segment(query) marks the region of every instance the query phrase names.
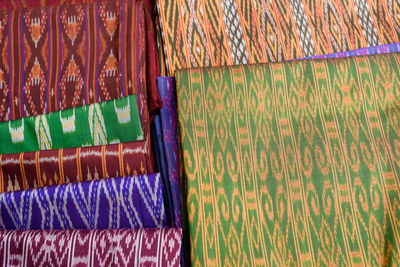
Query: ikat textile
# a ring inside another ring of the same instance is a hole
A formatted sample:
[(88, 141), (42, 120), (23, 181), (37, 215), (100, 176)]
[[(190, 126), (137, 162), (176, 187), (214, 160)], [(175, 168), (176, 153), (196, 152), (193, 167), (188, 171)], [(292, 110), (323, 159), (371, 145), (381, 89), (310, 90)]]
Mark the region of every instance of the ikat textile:
[(184, 68), (281, 61), (299, 58), (332, 53), (391, 43), (400, 42), (400, 2), (389, 0), (376, 1), (372, 0), (361, 1), (325, 0), (319, 1), (303, 0), (276, 1), (257, 0), (253, 1), (239, 0), (179, 0), (159, 0), (158, 5), (164, 45), (165, 54), (170, 75), (174, 75), (175, 70)]
[(400, 265), (400, 177), (400, 106), (400, 53), (345, 58), (292, 61), (281, 63), (184, 70), (176, 72), (179, 118), (183, 159), (185, 210), (188, 220), (192, 264), (200, 266), (209, 265), (223, 266), (286, 265)]
[(162, 181), (159, 174), (103, 179), (33, 189), (4, 193), (0, 193), (0, 229), (20, 230), (41, 229), (98, 229), (158, 227), (158, 228), (167, 226), (164, 206)]
[(178, 145), (177, 122), (177, 113), (176, 115), (177, 106), (175, 81), (173, 77), (161, 77), (157, 78), (159, 90), (164, 105), (160, 110), (160, 115), (154, 119), (154, 130), (159, 133), (158, 143), (163, 149), (163, 153), (159, 153), (160, 165), (165, 172), (161, 172), (161, 176), (165, 175), (170, 187), (172, 202), (174, 224), (177, 228), (182, 226), (181, 201), (179, 156)]
[(137, 141), (132, 142), (99, 146), (49, 150), (2, 155), (0, 155), (0, 192), (14, 191), (67, 183), (85, 181), (96, 179), (152, 173), (153, 169), (149, 163), (147, 158), (146, 145), (145, 141)]
[[(126, 3), (133, 0), (121, 0), (116, 2), (118, 6), (123, 2), (122, 10), (125, 14), (119, 13), (121, 26), (125, 26), (125, 32), (126, 36), (133, 36), (132, 31), (138, 28), (137, 35), (138, 43), (129, 39), (125, 40), (131, 44), (127, 47), (123, 46), (126, 51), (128, 56), (127, 61), (131, 60), (135, 57), (128, 57), (136, 50), (138, 54), (137, 66), (138, 70), (136, 73), (143, 73), (138, 79), (144, 80), (148, 87), (149, 106), (147, 107), (151, 113), (160, 108), (162, 104), (157, 88), (156, 81), (156, 77), (159, 76), (159, 67), (158, 52), (155, 32), (154, 0), (137, 0), (132, 2), (143, 2), (135, 7)], [(0, 3), (0, 10), (7, 10), (17, 8), (39, 7), (40, 6), (81, 4), (84, 3), (96, 2), (96, 0), (24, 0), (2, 0)], [(136, 19), (138, 19), (136, 26), (128, 22), (132, 22)], [(107, 12), (113, 12), (112, 8), (110, 9), (106, 4)], [(96, 24), (90, 24), (90, 19), (85, 22), (92, 26)], [(134, 62), (130, 62), (131, 66), (135, 66)], [(146, 72), (148, 79), (145, 78), (144, 72)], [(130, 20), (124, 20), (124, 16)], [(132, 70), (126, 69), (127, 73)], [(138, 12), (133, 11), (136, 8)], [(93, 3), (86, 6), (94, 5)], [(146, 58), (143, 57), (144, 52)], [(132, 72), (134, 76), (136, 72)], [(92, 56), (89, 60), (94, 58)], [(85, 29), (88, 30), (87, 26)]]
[(31, 8), (0, 11), (0, 121), (14, 120), (29, 116), (37, 115), (113, 99), (131, 94), (140, 94), (140, 90), (146, 90), (146, 27), (142, 2), (137, 4), (132, 0), (126, 1), (104, 1), (76, 5), (54, 6), (46, 8)]
[(143, 134), (138, 113), (135, 95), (130, 95), (126, 97), (94, 104), (32, 117), (26, 117), (19, 120), (0, 123), (0, 154), (24, 152), (53, 149), (107, 144), (134, 141), (143, 139)]
[(179, 262), (181, 247), (182, 229), (178, 228), (172, 228), (168, 229), (129, 229), (107, 230), (57, 230), (45, 231), (41, 230), (19, 231), (0, 231), (0, 262), (5, 266), (98, 266), (179, 266)]
[(0, 10), (21, 9), (21, 8), (34, 7), (46, 6), (57, 5), (64, 4), (62, 5), (67, 5), (83, 3), (88, 2), (94, 2), (97, 0), (2, 0), (0, 4)]
[[(162, 126), (156, 123), (157, 121), (157, 115), (154, 121), (154, 132), (163, 131), (160, 135), (163, 142), (159, 142), (159, 138), (154, 138), (153, 143), (163, 143), (165, 154), (155, 149), (156, 157), (159, 161), (158, 165), (161, 166), (161, 170), (168, 170), (168, 174), (161, 173), (161, 175), (168, 175), (169, 182), (175, 207), (175, 225), (181, 227), (182, 223), (181, 190), (180, 191), (179, 172), (180, 168), (179, 164), (178, 137), (177, 133), (176, 96), (175, 81), (173, 77), (158, 77), (158, 84), (161, 97), (164, 103), (163, 109), (161, 107), (159, 117), (162, 122)], [(400, 43), (395, 43), (393, 44), (382, 45), (343, 52), (325, 55), (309, 57), (312, 58), (332, 58), (379, 54), (396, 52), (400, 52)]]

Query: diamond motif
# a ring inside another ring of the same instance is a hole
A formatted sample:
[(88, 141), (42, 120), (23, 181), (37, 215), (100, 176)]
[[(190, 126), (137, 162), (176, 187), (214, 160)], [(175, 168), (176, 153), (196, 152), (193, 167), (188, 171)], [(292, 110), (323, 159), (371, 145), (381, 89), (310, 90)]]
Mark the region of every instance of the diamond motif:
[(226, 28), (226, 30), (228, 37), (229, 44), (231, 51), (232, 60), (234, 64), (244, 64), (248, 62), (248, 56), (246, 46), (244, 39), (239, 17), (237, 3), (233, 0), (228, 0), (224, 1), (221, 1), (221, 4), (223, 12), (223, 17)]
[(377, 33), (377, 31), (373, 24), (372, 19), (370, 15), (370, 9), (368, 4), (369, 3), (365, 1), (355, 0), (355, 10), (361, 27), (364, 35), (365, 36), (369, 46), (375, 46), (380, 44)]

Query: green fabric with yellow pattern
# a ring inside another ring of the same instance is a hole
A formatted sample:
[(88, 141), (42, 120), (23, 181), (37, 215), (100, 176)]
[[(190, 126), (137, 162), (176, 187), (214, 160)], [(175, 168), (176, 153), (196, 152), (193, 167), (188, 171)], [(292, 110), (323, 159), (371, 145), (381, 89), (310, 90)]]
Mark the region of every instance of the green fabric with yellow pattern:
[(134, 94), (123, 98), (102, 102), (37, 116), (29, 117), (13, 121), (0, 123), (0, 154), (16, 153), (23, 152), (44, 150), (75, 147), (104, 145), (115, 143), (135, 141), (144, 139), (141, 127), (136, 98)]
[(400, 54), (394, 54), (323, 60), (307, 60), (268, 64), (181, 70), (177, 72), (178, 111), (183, 159), (184, 199), (186, 209), (191, 251), (191, 261), (194, 266), (264, 266), (303, 265), (308, 266), (337, 264), (341, 266), (360, 265), (400, 265), (400, 82)]

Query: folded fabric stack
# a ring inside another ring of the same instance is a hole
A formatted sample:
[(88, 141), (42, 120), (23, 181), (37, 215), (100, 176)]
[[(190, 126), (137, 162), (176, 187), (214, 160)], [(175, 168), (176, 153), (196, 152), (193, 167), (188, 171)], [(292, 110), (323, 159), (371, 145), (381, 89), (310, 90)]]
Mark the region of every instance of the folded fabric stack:
[(0, 5), (0, 47), (0, 229), (0, 260), (5, 266), (36, 265), (70, 266), (193, 265), (198, 266), (369, 265), (400, 266), (400, 40), (400, 5), (399, 1), (283, 0), (102, 0), (4, 0)]
[(2, 266), (89, 266), (131, 266), (136, 265), (179, 266), (181, 257), (182, 229), (171, 223), (170, 208), (167, 204), (169, 187), (157, 172), (151, 144), (150, 120), (162, 105), (157, 85), (159, 66), (152, 5), (150, 1), (123, 0), (113, 1), (51, 1), (2, 1), (0, 15), (0, 259)]
[[(175, 205), (179, 217), (181, 204), (184, 233), (185, 262), (197, 266), (364, 265), (400, 265), (400, 205), (400, 127), (399, 85), (400, 71), (400, 22), (399, 3), (395, 1), (265, 1), (215, 0), (193, 1), (158, 0), (157, 4), (161, 38), (160, 51), (165, 73), (175, 77), (176, 92), (173, 77), (159, 78), (159, 89), (164, 105), (152, 131), (159, 134), (154, 143), (161, 138), (164, 149), (155, 150), (156, 158), (164, 158), (163, 166), (174, 166), (174, 172), (160, 173), (173, 177), (181, 172), (182, 202)], [(171, 195), (175, 201), (172, 179), (170, 177)]]

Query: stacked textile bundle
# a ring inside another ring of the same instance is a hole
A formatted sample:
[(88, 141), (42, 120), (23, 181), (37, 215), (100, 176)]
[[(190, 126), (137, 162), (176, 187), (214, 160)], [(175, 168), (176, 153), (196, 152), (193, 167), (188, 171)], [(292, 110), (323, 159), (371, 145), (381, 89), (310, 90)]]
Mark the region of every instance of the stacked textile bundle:
[[(154, 142), (161, 139), (164, 150), (155, 151), (157, 158), (164, 158), (163, 166), (175, 166), (174, 170), (181, 174), (185, 261), (196, 266), (234, 266), (333, 265), (400, 265), (400, 237), (398, 233), (400, 212), (399, 143), (398, 118), (400, 118), (398, 81), (400, 76), (399, 61), (400, 22), (399, 3), (395, 1), (274, 1), (166, 0), (157, 2), (162, 40), (160, 51), (164, 58), (166, 72), (176, 78), (176, 92), (172, 77), (159, 78), (159, 90), (165, 106), (160, 111), (160, 123), (155, 121), (153, 132), (159, 133)], [(174, 174), (162, 172), (172, 180)], [(226, 66), (250, 63), (254, 65)], [(174, 160), (181, 158), (180, 166)]]
[(81, 1), (73, 2), (53, 1), (2, 1), (0, 15), (0, 244), (0, 262), (5, 266), (36, 266), (41, 265), (64, 266), (108, 266), (112, 265), (125, 266), (139, 265), (176, 266), (180, 264), (182, 235), (182, 228), (167, 228), (172, 226), (165, 192), (170, 189), (157, 173), (152, 151), (150, 125), (151, 116), (163, 105), (157, 89), (158, 53), (150, 1), (121, 0), (115, 1)]
[(400, 5), (398, 1), (283, 0), (116, 0), (50, 0), (38, 1), (4, 0), (0, 4), (0, 32), (0, 230), (0, 261), (5, 265), (147, 265), (245, 266), (322, 265), (400, 265), (400, 59)]

